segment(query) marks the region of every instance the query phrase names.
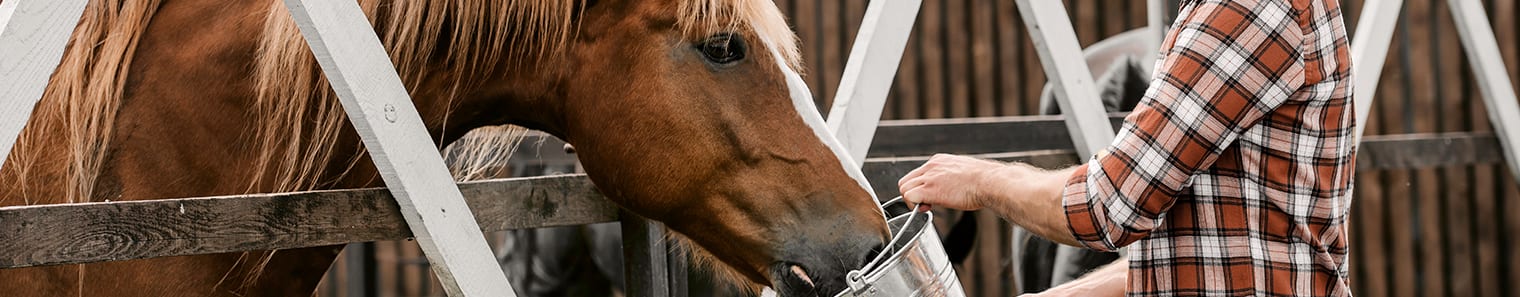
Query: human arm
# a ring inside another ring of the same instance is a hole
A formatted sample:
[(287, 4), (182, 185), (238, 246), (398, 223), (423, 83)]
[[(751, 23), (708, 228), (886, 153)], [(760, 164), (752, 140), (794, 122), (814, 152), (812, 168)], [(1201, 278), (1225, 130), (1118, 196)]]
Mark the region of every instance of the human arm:
[[(1005, 170), (956, 158), (931, 159), (923, 168), (955, 168), (938, 163), (977, 164), (966, 171), (979, 174), (911, 174), (898, 184), (908, 200), (947, 206), (991, 207), (1006, 218), (1042, 236), (1064, 244), (1078, 243), (1097, 250), (1113, 250), (1149, 235), (1163, 221), (1179, 195), (1191, 186), (1192, 177), (1213, 166), (1221, 154), (1248, 130), (1297, 95), (1307, 81), (1302, 48), (1305, 37), (1291, 8), (1284, 1), (1251, 1), (1203, 2), (1190, 8), (1167, 43), (1165, 55), (1141, 105), (1127, 117), (1108, 153), (1093, 157), (1086, 164), (1066, 170), (1040, 172), (1018, 163)], [(1070, 179), (1051, 181), (1062, 172)], [(981, 178), (997, 178), (1005, 181), (982, 181)], [(1049, 188), (1065, 185), (1064, 191)], [(1057, 225), (1068, 229), (1050, 230)]]
[(899, 186), (904, 198), (911, 203), (924, 203), (949, 208), (969, 210), (987, 208), (1002, 217), (1040, 236), (1062, 244), (1078, 245), (1068, 228), (1061, 201), (1061, 193), (1066, 180), (1071, 176), (1072, 168), (1056, 170), (1045, 170), (1021, 163), (1007, 163), (947, 154), (937, 154), (922, 166), (900, 179)]
[(1020, 295), (1026, 297), (1086, 296), (1100, 297), (1111, 296), (1123, 296), (1127, 285), (1128, 263), (1127, 258), (1121, 258), (1111, 263), (1094, 270), (1079, 278), (1038, 293)]

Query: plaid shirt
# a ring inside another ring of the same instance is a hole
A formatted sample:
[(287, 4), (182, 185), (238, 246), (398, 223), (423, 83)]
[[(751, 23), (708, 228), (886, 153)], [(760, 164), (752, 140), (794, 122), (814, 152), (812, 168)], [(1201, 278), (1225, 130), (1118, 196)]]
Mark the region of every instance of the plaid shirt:
[(1349, 296), (1347, 217), (1351, 196), (1356, 146), (1348, 43), (1338, 0), (1188, 0), (1163, 44), (1156, 76), (1139, 107), (1127, 117), (1112, 146), (1077, 169), (1065, 189), (1063, 202), (1071, 231), (1086, 247), (1110, 251), (1129, 244), (1129, 295), (1178, 295)]

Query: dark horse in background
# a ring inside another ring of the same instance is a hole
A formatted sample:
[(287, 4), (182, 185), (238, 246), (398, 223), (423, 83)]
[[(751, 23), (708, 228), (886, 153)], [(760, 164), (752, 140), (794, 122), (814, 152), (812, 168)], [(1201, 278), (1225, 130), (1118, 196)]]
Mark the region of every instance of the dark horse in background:
[[(544, 131), (575, 145), (587, 175), (607, 198), (632, 212), (664, 223), (710, 263), (716, 274), (749, 289), (767, 285), (788, 296), (811, 296), (842, 291), (846, 271), (862, 265), (887, 238), (887, 226), (863, 178), (823, 127), (800, 82), (795, 38), (775, 4), (767, 0), (359, 0), (432, 136), (442, 148), (478, 127), (511, 124)], [(0, 206), (121, 201), (384, 186), (281, 0), (217, 1), (98, 0), (89, 3), (45, 92), (0, 173)], [(343, 246), (326, 246), (273, 251), (256, 251), (0, 270), (0, 296), (309, 296)], [(485, 147), (508, 150), (511, 141)]]
[[(525, 291), (526, 296), (607, 296), (612, 291), (623, 286), (623, 276), (620, 232), (615, 224), (547, 228), (511, 231), (507, 236), (501, 261), (515, 287)], [(1094, 44), (1083, 51), (1100, 92), (1105, 108), (1110, 112), (1131, 110), (1138, 104), (1150, 82), (1146, 54), (1155, 50), (1145, 37), (1146, 31), (1142, 29), (1119, 34)], [(1038, 292), (1072, 279), (1090, 270), (1118, 259), (1118, 254), (1061, 246), (1025, 232), (1016, 232), (1014, 239), (1015, 253), (1019, 258), (1015, 276), (1023, 292)], [(963, 212), (944, 233), (944, 244), (953, 262), (960, 263), (968, 256), (975, 243), (977, 226), (971, 212)], [(688, 284), (691, 296), (730, 296), (742, 293), (732, 285), (715, 281), (706, 275), (692, 274)], [(1045, 114), (1060, 114), (1053, 91), (1048, 84), (1041, 96), (1041, 111)], [(1063, 258), (1071, 263), (1057, 263), (1057, 249), (1064, 249), (1075, 256)], [(559, 148), (533, 147), (528, 150), (541, 151)], [(540, 173), (519, 170), (516, 174), (536, 175)], [(570, 172), (574, 168), (557, 168), (555, 172)], [(500, 167), (512, 167), (507, 164), (495, 164)]]

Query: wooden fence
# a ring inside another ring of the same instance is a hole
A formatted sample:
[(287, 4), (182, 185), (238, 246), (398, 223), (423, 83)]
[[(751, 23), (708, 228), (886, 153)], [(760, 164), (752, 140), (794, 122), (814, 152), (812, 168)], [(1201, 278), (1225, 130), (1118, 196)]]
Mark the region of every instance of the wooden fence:
[[(1520, 283), (1520, 256), (1514, 252), (1520, 245), (1520, 216), (1506, 215), (1520, 212), (1520, 188), (1498, 159), (1487, 118), (1443, 0), (1407, 0), (1367, 132), (1371, 135), (1414, 134), (1368, 138), (1369, 142), (1391, 141), (1363, 146), (1352, 218), (1352, 273), (1355, 292), (1367, 296), (1520, 296), (1520, 290), (1506, 285)], [(925, 0), (884, 114), (885, 119), (928, 119), (1036, 115), (1037, 98), (1045, 81), (1038, 57), (1011, 0)], [(868, 0), (777, 0), (802, 39), (809, 83), (822, 111), (829, 107)], [(1008, 270), (1013, 261), (1008, 252), (1008, 225), (986, 213), (977, 217), (983, 227), (973, 256), (957, 269), (968, 292), (974, 296), (1009, 296), (1016, 289)], [(1088, 45), (1108, 36), (1145, 25), (1144, 2), (1129, 0), (1067, 0), (1081, 44)], [(1487, 8), (1505, 59), (1512, 78), (1520, 77), (1520, 31), (1514, 19), (1520, 8), (1514, 0), (1487, 0)], [(1011, 138), (1028, 133), (986, 131), (984, 153), (1026, 150), (1045, 140)], [(1349, 31), (1354, 29), (1363, 0), (1342, 1)], [(900, 143), (902, 146), (940, 144), (923, 151), (974, 152), (953, 142)], [(882, 141), (893, 141), (885, 126), (873, 150), (884, 149)], [(1065, 135), (1057, 121), (1043, 130)], [(417, 284), (400, 295), (425, 294)], [(968, 136), (965, 130), (952, 130), (960, 140)]]

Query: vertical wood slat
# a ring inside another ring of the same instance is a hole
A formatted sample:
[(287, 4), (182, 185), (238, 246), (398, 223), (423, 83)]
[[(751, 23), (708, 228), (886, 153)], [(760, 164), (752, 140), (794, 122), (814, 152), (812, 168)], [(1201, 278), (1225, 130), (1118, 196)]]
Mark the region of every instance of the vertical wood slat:
[(996, 42), (998, 61), (995, 72), (996, 81), (1000, 89), (995, 100), (999, 108), (996, 115), (1001, 116), (1012, 116), (1023, 114), (1022, 103), (1029, 100), (1024, 94), (1023, 83), (1025, 76), (1022, 66), (1023, 55), (1022, 47), (1027, 39), (1022, 34), (1022, 25), (1013, 5), (1005, 1), (993, 1), (993, 6), (996, 35)]
[[(1471, 212), (1473, 202), (1469, 184), (1473, 180), (1469, 168), (1453, 167), (1434, 169), (1436, 176), (1427, 181), (1438, 189), (1430, 197), (1442, 206), (1443, 216), (1441, 235), (1443, 246), (1444, 266), (1440, 269), (1449, 280), (1443, 283), (1443, 294), (1449, 296), (1474, 296), (1479, 284), (1476, 273), (1476, 240), (1474, 234), (1476, 214)], [(1454, 54), (1462, 51), (1455, 34), (1442, 34), (1450, 27), (1452, 20), (1447, 10), (1437, 5), (1433, 5), (1431, 33), (1435, 39), (1427, 44), (1432, 48), (1432, 56), (1441, 57), (1429, 60), (1436, 73), (1436, 97), (1430, 98), (1437, 115), (1437, 132), (1458, 132), (1470, 130), (1464, 111), (1464, 105), (1472, 101), (1462, 79), (1464, 56)]]
[(942, 23), (945, 19), (943, 13), (947, 1), (961, 1), (959, 0), (928, 0), (923, 3), (920, 14), (921, 22), (926, 24), (919, 39), (922, 43), (919, 49), (920, 67), (920, 82), (922, 86), (921, 97), (923, 101), (921, 105), (923, 118), (941, 118), (945, 117), (946, 84), (945, 80), (945, 70), (944, 37), (946, 31)]
[(623, 243), (625, 289), (626, 296), (637, 297), (671, 296), (671, 280), (668, 262), (668, 249), (665, 243), (663, 225), (624, 210), (620, 212)]
[(88, 1), (84, 0), (9, 0), (0, 3), (0, 168), (4, 164), (17, 138), (28, 121), (33, 110), (45, 91), (48, 80), (56, 70), (65, 51), (66, 46), (79, 20)]
[(968, 34), (971, 29), (968, 25), (970, 19), (967, 10), (970, 0), (947, 0), (943, 14), (945, 18), (943, 24), (945, 31), (944, 39), (946, 82), (947, 91), (945, 99), (947, 103), (946, 117), (954, 118), (970, 116), (971, 90), (969, 75), (972, 64), (968, 56), (970, 48)]
[[(1385, 217), (1391, 230), (1396, 230), (1390, 237), (1392, 244), (1387, 261), (1392, 272), (1392, 296), (1419, 296), (1425, 284), (1418, 281), (1423, 272), (1417, 239), (1413, 235), (1420, 230), (1419, 221), (1413, 218), (1418, 215), (1419, 203), (1411, 193), (1412, 178), (1410, 172), (1406, 170), (1386, 171), (1382, 186), (1389, 189), (1385, 194), (1388, 204)], [(1384, 118), (1381, 134), (1409, 133), (1413, 129), (1411, 124), (1407, 123), (1412, 117), (1403, 116), (1409, 111), (1406, 107), (1413, 96), (1409, 52), (1412, 48), (1411, 31), (1413, 27), (1407, 20), (1398, 28), (1400, 35), (1396, 38), (1400, 41), (1398, 49), (1390, 52), (1390, 59), (1398, 59), (1396, 65), (1400, 69), (1393, 78), (1396, 84), (1383, 84), (1392, 87), (1390, 96), (1382, 96), (1391, 100), (1373, 101), (1383, 110), (1378, 114)], [(1408, 9), (1400, 13), (1407, 19), (1412, 15)]]
[(973, 88), (970, 99), (975, 101), (972, 106), (972, 112), (966, 116), (982, 117), (995, 116), (997, 112), (996, 100), (1000, 99), (996, 91), (1000, 82), (996, 81), (998, 77), (995, 72), (1000, 61), (995, 50), (996, 34), (994, 17), (996, 12), (993, 0), (972, 0), (968, 6), (968, 19), (972, 25), (970, 31), (972, 35), (969, 48), (971, 53), (969, 58), (971, 70), (971, 77)]
[[(845, 57), (849, 52), (842, 43), (840, 33), (845, 25), (841, 17), (841, 0), (833, 1), (817, 1), (820, 33), (815, 40), (819, 47), (821, 55), (815, 57), (820, 65), (818, 76), (821, 83), (812, 87), (816, 88), (815, 92), (823, 97), (813, 96), (815, 101), (824, 107), (818, 110), (826, 115), (834, 112), (832, 107), (837, 96), (828, 96), (835, 93), (839, 85), (845, 62)], [(849, 24), (849, 26), (856, 26), (859, 24)]]
[(418, 241), (432, 263), (434, 271), (450, 296), (516, 296), (494, 259), (475, 219), (464, 201), (400, 79), (366, 17), (354, 1), (286, 0), (285, 3), (365, 145)]
[[(1493, 250), (1494, 257), (1488, 258), (1499, 265), (1495, 278), (1504, 296), (1520, 296), (1520, 289), (1515, 289), (1514, 284), (1520, 284), (1520, 259), (1520, 255), (1516, 255), (1514, 250), (1520, 247), (1520, 220), (1516, 220), (1513, 211), (1520, 208), (1520, 195), (1515, 194), (1515, 177), (1507, 174), (1504, 166), (1490, 166), (1489, 171), (1493, 177), (1495, 188), (1506, 189), (1510, 192), (1495, 193), (1493, 215), (1497, 217), (1496, 240), (1497, 247)], [(1502, 46), (1504, 57), (1512, 83), (1520, 84), (1520, 26), (1513, 17), (1491, 17), (1495, 22), (1495, 28), (1504, 33), (1501, 38), (1507, 46)], [(1520, 13), (1520, 6), (1514, 1), (1495, 1), (1495, 15), (1513, 16)]]
[[(1436, 186), (1432, 182), (1436, 177), (1433, 169), (1416, 169), (1407, 171), (1409, 191), (1404, 191), (1413, 206), (1411, 223), (1412, 227), (1415, 253), (1415, 280), (1441, 279), (1441, 282), (1421, 282), (1417, 286), (1419, 296), (1445, 296), (1450, 274), (1446, 271), (1444, 243), (1442, 239), (1449, 235), (1441, 231), (1444, 223), (1443, 205), (1438, 193), (1434, 193)], [(1423, 26), (1408, 26), (1409, 42), (1404, 54), (1408, 57), (1430, 57), (1434, 49), (1431, 43), (1437, 36), (1432, 32), (1435, 28), (1432, 17), (1433, 3), (1440, 0), (1414, 0), (1406, 3), (1408, 7), (1405, 22), (1427, 24)], [(1416, 79), (1409, 86), (1414, 93), (1407, 94), (1401, 108), (1406, 115), (1414, 110), (1439, 110), (1433, 109), (1439, 86), (1434, 79)], [(1436, 116), (1415, 116), (1405, 119), (1405, 129), (1402, 133), (1425, 133), (1434, 132), (1437, 121)], [(1410, 73), (1436, 73), (1434, 67), (1435, 59), (1410, 59), (1401, 61)]]

